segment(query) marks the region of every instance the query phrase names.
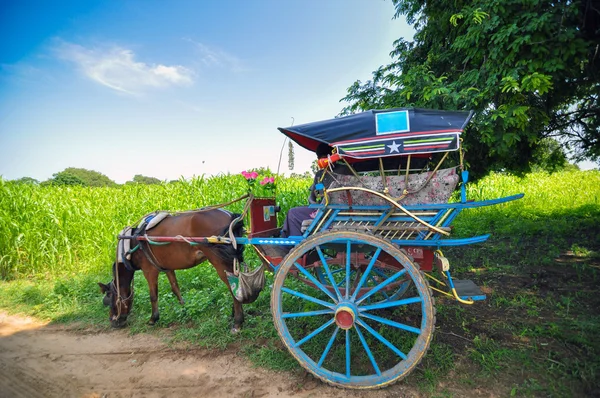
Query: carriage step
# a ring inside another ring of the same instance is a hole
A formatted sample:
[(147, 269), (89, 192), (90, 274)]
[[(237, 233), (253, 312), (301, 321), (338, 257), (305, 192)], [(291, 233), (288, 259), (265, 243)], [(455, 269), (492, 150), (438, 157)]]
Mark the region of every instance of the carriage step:
[(458, 280), (454, 279), (453, 282), (454, 286), (459, 297), (464, 300), (472, 299), (474, 301), (481, 301), (486, 299), (486, 296), (476, 284), (471, 280)]

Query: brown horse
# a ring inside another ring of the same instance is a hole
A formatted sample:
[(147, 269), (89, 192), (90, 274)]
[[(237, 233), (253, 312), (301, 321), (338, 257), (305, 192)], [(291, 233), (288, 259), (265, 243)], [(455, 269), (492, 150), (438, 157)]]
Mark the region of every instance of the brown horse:
[[(231, 292), (225, 271), (232, 272), (234, 259), (243, 262), (243, 245), (237, 245), (237, 249), (230, 244), (213, 244), (207, 243), (193, 244), (186, 242), (174, 242), (164, 245), (153, 245), (144, 240), (131, 239), (131, 247), (140, 247), (131, 254), (130, 266), (118, 261), (113, 263), (113, 280), (108, 284), (98, 283), (104, 295), (103, 303), (110, 308), (109, 317), (113, 327), (123, 327), (132, 308), (134, 294), (132, 285), (135, 270), (141, 270), (148, 281), (152, 312), (149, 324), (154, 325), (159, 320), (158, 303), (158, 276), (161, 271), (166, 272), (173, 291), (182, 303), (174, 271), (175, 270), (191, 268), (207, 260), (212, 264), (221, 279), (227, 286), (233, 298), (233, 313), (234, 321), (232, 332), (239, 331), (244, 319), (242, 305)], [(174, 214), (167, 217), (146, 233), (149, 238), (160, 236), (174, 237), (178, 236), (191, 237), (229, 236), (230, 224), (239, 216), (220, 209), (209, 209)], [(231, 229), (235, 237), (243, 235), (243, 222), (239, 220)]]

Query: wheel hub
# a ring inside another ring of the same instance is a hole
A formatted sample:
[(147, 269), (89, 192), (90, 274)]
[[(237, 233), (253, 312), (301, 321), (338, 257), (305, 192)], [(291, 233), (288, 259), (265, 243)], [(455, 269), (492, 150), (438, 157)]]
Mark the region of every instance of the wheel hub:
[(355, 320), (355, 314), (354, 310), (350, 307), (345, 305), (342, 305), (336, 309), (335, 316), (335, 321), (338, 327), (344, 330), (347, 330), (353, 327)]

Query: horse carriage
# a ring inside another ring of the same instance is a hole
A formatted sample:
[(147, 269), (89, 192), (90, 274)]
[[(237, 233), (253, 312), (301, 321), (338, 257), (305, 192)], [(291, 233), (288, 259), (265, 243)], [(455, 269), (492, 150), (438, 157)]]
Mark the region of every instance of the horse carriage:
[[(473, 112), (397, 108), (386, 110), (374, 110), (335, 119), (278, 129), (299, 145), (313, 152), (322, 143), (330, 145), (334, 152), (317, 163), (323, 170), (315, 187), (321, 198), (320, 202), (308, 205), (313, 214), (303, 224), (301, 235), (283, 236), (277, 222), (277, 199), (248, 197), (242, 215), (229, 214), (214, 208), (172, 215), (153, 228), (135, 229), (133, 234), (120, 234), (121, 242), (131, 242), (130, 248), (123, 248), (113, 267), (114, 279), (110, 285), (101, 285), (114, 322), (119, 323), (131, 308), (133, 293), (131, 283), (135, 269), (142, 269), (149, 282), (154, 317), (157, 285), (151, 282), (157, 272), (190, 267), (206, 259), (212, 263), (223, 281), (230, 287), (234, 302), (234, 328), (239, 328), (243, 319), (241, 303), (253, 301), (264, 282), (264, 269), (273, 272), (271, 307), (275, 327), (285, 346), (306, 370), (327, 383), (345, 388), (380, 388), (405, 377), (419, 364), (431, 342), (435, 321), (435, 292), (467, 305), (486, 298), (472, 281), (453, 279), (449, 262), (441, 249), (487, 241), (489, 235), (451, 239), (452, 223), (462, 210), (503, 203), (521, 198), (522, 194), (492, 200), (472, 201), (467, 199), (468, 172), (464, 169), (461, 135)], [(251, 272), (244, 272), (241, 264), (243, 248), (249, 246), (255, 250), (263, 264)], [(249, 227), (246, 234), (240, 228), (245, 217)], [(455, 167), (445, 167), (453, 159)], [(459, 193), (453, 195), (460, 181)]]

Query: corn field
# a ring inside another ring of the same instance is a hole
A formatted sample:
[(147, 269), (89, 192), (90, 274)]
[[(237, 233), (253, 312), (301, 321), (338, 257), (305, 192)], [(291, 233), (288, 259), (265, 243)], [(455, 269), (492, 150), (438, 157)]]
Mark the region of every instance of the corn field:
[[(108, 266), (114, 257), (116, 245), (116, 236), (124, 226), (131, 225), (146, 214), (156, 210), (183, 211), (228, 202), (245, 194), (249, 188), (243, 176), (231, 175), (220, 175), (209, 178), (197, 178), (187, 181), (157, 185), (126, 185), (114, 188), (71, 187), (41, 186), (0, 181), (0, 277), (5, 280), (20, 277), (58, 275), (76, 272), (95, 272)], [(283, 218), (289, 208), (305, 203), (311, 179), (279, 178), (277, 186), (278, 202), (282, 209), (279, 216)], [(241, 212), (245, 202), (238, 202), (226, 207), (230, 211)]]
[[(0, 177), (0, 280), (29, 277), (47, 277), (77, 273), (94, 273), (106, 268), (113, 258), (116, 245), (116, 236), (123, 227), (134, 223), (147, 213), (157, 210), (182, 211), (228, 202), (245, 194), (248, 188), (245, 178), (238, 175), (220, 175), (207, 178), (202, 177), (159, 185), (128, 185), (112, 188), (38, 186), (4, 181)], [(495, 211), (516, 213), (525, 219), (566, 210), (600, 205), (600, 172), (565, 171), (553, 174), (533, 173), (521, 178), (503, 174), (493, 174), (474, 184), (467, 185), (469, 199), (482, 200), (525, 192), (525, 198), (494, 210), (484, 209), (476, 211)], [(312, 182), (310, 178), (290, 178), (280, 177), (277, 181), (277, 201), (281, 208), (279, 223), (281, 224), (289, 208), (305, 204), (309, 186)], [(233, 212), (241, 212), (244, 202), (238, 202), (226, 207)]]

